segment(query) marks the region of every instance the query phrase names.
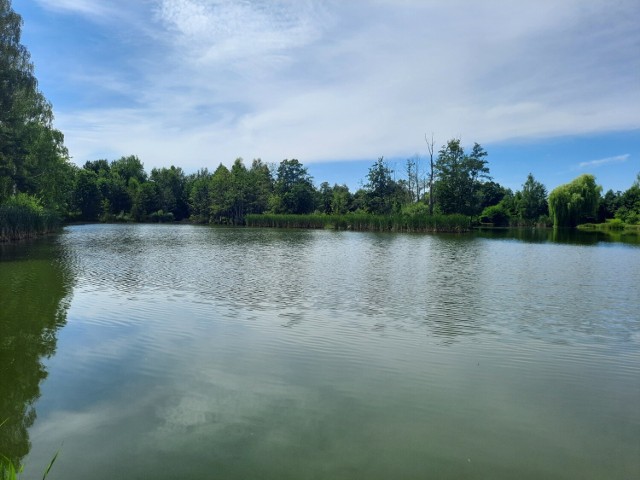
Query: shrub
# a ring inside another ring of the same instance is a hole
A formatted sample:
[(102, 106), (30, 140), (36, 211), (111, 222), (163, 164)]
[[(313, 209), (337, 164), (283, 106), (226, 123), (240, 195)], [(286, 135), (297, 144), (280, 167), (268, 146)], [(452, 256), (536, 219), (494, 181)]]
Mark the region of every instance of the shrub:
[(483, 211), (480, 217), (480, 221), (483, 223), (490, 223), (494, 225), (500, 227), (509, 225), (510, 216), (507, 210), (504, 205), (499, 203), (499, 204), (487, 207)]

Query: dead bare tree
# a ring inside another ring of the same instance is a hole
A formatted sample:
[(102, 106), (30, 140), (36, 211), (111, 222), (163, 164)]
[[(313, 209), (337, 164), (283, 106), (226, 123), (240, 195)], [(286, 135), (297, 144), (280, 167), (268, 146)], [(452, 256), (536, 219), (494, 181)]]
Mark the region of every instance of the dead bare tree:
[(422, 193), (425, 187), (424, 183), (420, 177), (420, 156), (416, 154), (412, 157), (407, 159), (406, 162), (407, 187), (412, 197), (412, 202), (416, 202), (420, 201)]
[(434, 145), (435, 145), (433, 132), (430, 139), (429, 139), (425, 133), (425, 140), (427, 145), (427, 149), (429, 154), (429, 164), (430, 168), (428, 176), (429, 196), (429, 212), (432, 216), (433, 212), (434, 202), (433, 188), (434, 180)]

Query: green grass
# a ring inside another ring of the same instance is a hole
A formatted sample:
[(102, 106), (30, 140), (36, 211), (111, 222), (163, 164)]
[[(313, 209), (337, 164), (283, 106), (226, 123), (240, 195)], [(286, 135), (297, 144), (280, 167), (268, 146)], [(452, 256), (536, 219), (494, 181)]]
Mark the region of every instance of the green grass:
[[(0, 455), (0, 480), (19, 480), (23, 470), (22, 466), (16, 468), (12, 461), (6, 457)], [(54, 464), (58, 456), (59, 452), (56, 453), (48, 465), (44, 472), (42, 479), (45, 480)]]
[(336, 215), (310, 214), (306, 215), (274, 214), (247, 215), (245, 219), (246, 225), (252, 227), (323, 229), (387, 232), (466, 232), (471, 230), (470, 218), (462, 215), (436, 215), (414, 214), (375, 215), (363, 213), (351, 213), (353, 214)]

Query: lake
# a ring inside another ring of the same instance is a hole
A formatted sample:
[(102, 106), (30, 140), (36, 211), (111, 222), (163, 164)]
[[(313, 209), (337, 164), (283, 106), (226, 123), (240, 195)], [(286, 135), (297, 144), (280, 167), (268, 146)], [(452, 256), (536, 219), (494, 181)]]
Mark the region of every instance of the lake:
[(25, 478), (39, 478), (56, 451), (60, 452), (48, 479), (428, 479), (640, 479), (640, 245), (608, 242), (594, 235), (502, 232), (461, 235), (425, 235), (229, 228), (181, 225), (86, 225), (67, 227), (61, 234), (22, 244), (0, 246), (0, 423), (0, 452), (25, 464)]

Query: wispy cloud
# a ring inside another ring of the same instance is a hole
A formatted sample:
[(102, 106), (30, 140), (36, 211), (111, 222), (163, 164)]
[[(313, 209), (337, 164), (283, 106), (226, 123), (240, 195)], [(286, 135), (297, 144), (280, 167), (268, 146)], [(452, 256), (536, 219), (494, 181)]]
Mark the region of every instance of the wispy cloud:
[[(69, 67), (57, 64), (56, 71), (75, 73), (66, 79), (70, 90), (99, 92), (85, 109), (77, 100), (72, 109), (53, 99), (58, 127), (64, 131), (69, 148), (77, 162), (115, 152), (139, 154), (148, 167), (178, 162), (188, 169), (201, 167), (206, 160), (230, 162), (238, 156), (276, 161), (293, 155), (305, 162), (411, 154), (423, 148), (423, 132), (435, 131), (440, 140), (456, 136), (483, 144), (517, 138), (538, 138), (640, 128), (637, 110), (640, 98), (636, 72), (640, 69), (640, 33), (635, 20), (640, 13), (637, 1), (571, 0), (562, 1), (484, 2), (391, 1), (345, 2), (334, 0), (147, 0), (143, 2), (83, 0), (39, 1), (44, 7), (100, 19), (105, 33), (95, 40), (112, 42), (100, 52), (113, 52), (107, 65), (104, 56), (86, 54), (93, 64)], [(109, 16), (108, 8), (128, 17), (127, 23)]]
[(596, 168), (607, 165), (621, 163), (626, 162), (630, 158), (630, 154), (624, 154), (622, 155), (614, 156), (596, 160), (582, 162), (577, 166), (581, 169), (590, 168)]
[(276, 56), (287, 57), (291, 49), (302, 48), (319, 37), (322, 28), (318, 18), (321, 8), (310, 2), (302, 2), (282, 0), (266, 2), (223, 0), (161, 0), (157, 12), (157, 18), (175, 37), (189, 58), (196, 60), (198, 68), (221, 62), (236, 62), (240, 65), (267, 55), (272, 62)]
[(58, 0), (54, 1), (44, 0), (37, 0), (42, 7), (49, 10), (83, 15), (96, 18), (103, 17), (108, 17), (116, 11), (113, 4), (109, 5), (107, 2), (96, 0)]

